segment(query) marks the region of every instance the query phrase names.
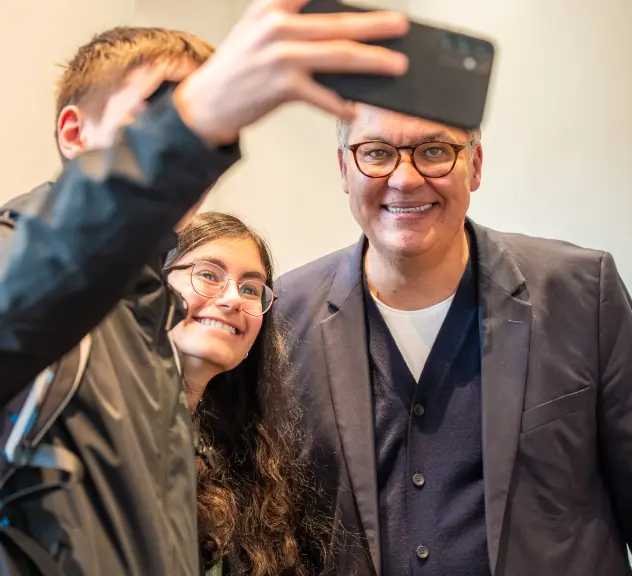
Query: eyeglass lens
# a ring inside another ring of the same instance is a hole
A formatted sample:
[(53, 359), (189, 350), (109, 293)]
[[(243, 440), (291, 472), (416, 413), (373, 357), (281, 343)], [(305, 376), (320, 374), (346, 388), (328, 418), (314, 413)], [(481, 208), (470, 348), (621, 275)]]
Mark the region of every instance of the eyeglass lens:
[[(197, 262), (193, 267), (191, 273), (192, 284), (195, 291), (200, 295), (211, 298), (217, 297), (226, 287), (229, 279), (227, 273), (221, 267), (209, 262)], [(262, 315), (270, 309), (273, 299), (273, 292), (267, 285), (257, 279), (247, 279), (237, 284), (239, 295), (241, 299), (241, 307), (243, 311), (252, 315)]]
[[(399, 152), (394, 146), (381, 142), (370, 142), (361, 144), (356, 150), (355, 155), (359, 169), (366, 175), (372, 177), (381, 177), (390, 174), (394, 169), (398, 161)], [(451, 170), (455, 160), (456, 152), (449, 144), (438, 142), (428, 142), (420, 145), (416, 148), (413, 157), (414, 162), (419, 172), (428, 177), (441, 177), (447, 175)]]

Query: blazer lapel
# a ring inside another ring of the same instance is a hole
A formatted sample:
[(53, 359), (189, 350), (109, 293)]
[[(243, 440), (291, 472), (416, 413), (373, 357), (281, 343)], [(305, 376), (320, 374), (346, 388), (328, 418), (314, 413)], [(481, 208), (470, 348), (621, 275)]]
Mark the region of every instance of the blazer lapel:
[(336, 273), (328, 299), (330, 315), (321, 324), (329, 383), (339, 434), (352, 488), (376, 573), (381, 574), (380, 535), (371, 383), (370, 379), (362, 277), (363, 238), (348, 257), (342, 261)]
[(479, 295), (480, 311), (479, 322), (482, 352), (482, 419), (484, 479), (487, 535), (491, 572), (495, 571), (501, 543), (503, 524), (520, 433), (527, 375), (531, 322), (531, 305), (526, 300), (526, 283), (513, 259), (501, 242), (491, 236), (487, 230), (470, 224), (476, 236), (479, 264)]

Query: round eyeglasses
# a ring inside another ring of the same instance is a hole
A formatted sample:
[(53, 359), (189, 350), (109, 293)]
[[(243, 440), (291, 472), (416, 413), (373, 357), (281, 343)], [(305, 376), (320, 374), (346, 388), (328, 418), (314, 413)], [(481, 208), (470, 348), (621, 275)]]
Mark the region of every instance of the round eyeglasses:
[(406, 146), (396, 146), (380, 141), (368, 141), (346, 146), (353, 153), (355, 162), (359, 171), (367, 177), (376, 178), (381, 178), (389, 176), (396, 170), (401, 161), (401, 150), (410, 150), (412, 162), (418, 172), (425, 178), (439, 178), (447, 176), (455, 167), (459, 152), (471, 144), (470, 140), (465, 144), (457, 144), (442, 142), (424, 142), (416, 145)]
[[(163, 272), (167, 274), (175, 270), (183, 270), (190, 269), (190, 277), (193, 290), (201, 296), (213, 299), (219, 297), (226, 289), (231, 279), (223, 268), (211, 262), (198, 261), (193, 263), (175, 265), (164, 268)], [(269, 311), (274, 301), (277, 297), (269, 286), (257, 279), (246, 279), (240, 282), (235, 281), (241, 301), (241, 309), (246, 313), (252, 316), (260, 316)]]

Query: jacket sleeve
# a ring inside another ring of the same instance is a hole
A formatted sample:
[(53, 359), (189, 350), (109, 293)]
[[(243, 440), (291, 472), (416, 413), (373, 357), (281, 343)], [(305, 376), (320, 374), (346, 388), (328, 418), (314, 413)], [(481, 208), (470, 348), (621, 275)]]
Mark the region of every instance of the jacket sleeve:
[(632, 545), (632, 301), (618, 273), (611, 254), (605, 254), (602, 260), (601, 271), (599, 313), (599, 386), (598, 421), (603, 471), (606, 484), (609, 489), (613, 510), (628, 545)]
[(75, 346), (87, 332), (99, 323), (123, 295), (133, 277), (156, 251), (160, 242), (228, 167), (239, 159), (239, 145), (214, 149), (207, 146), (182, 123), (168, 92), (162, 96), (131, 125), (120, 131), (114, 144), (110, 149), (87, 152), (68, 164), (37, 212), (20, 218), (12, 235), (0, 288), (0, 406), (6, 402), (44, 368)]

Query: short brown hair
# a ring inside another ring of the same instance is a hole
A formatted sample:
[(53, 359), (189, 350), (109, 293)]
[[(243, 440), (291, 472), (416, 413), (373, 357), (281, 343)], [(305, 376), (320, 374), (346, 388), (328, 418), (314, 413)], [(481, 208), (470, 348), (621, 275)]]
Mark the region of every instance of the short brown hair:
[(195, 35), (179, 31), (153, 27), (116, 27), (97, 35), (88, 43), (80, 47), (72, 59), (64, 65), (64, 71), (57, 84), (56, 99), (56, 118), (67, 105), (81, 105), (87, 114), (99, 119), (110, 96), (116, 92), (129, 72), (140, 66), (165, 58), (188, 58), (201, 65), (214, 51), (213, 47)]

